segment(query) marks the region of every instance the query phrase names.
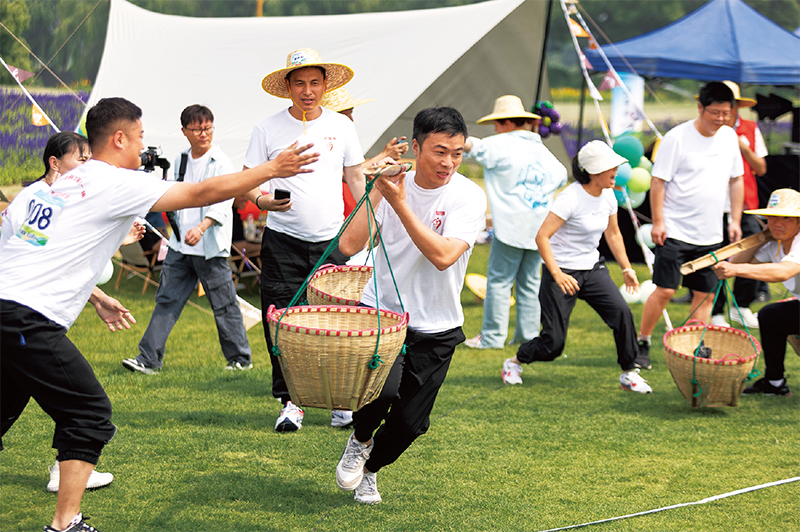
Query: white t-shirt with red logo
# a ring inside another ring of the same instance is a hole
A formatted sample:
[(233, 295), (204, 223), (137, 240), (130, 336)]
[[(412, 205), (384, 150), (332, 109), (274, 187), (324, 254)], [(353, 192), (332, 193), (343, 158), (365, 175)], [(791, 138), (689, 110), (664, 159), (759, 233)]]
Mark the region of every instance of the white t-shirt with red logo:
[(157, 176), (139, 171), (118, 168), (101, 161), (91, 160), (58, 178), (51, 187), (38, 187), (18, 205), (16, 199), (9, 207), (9, 211), (22, 207), (25, 212), (13, 234), (9, 235), (0, 253), (0, 298), (25, 305), (64, 327), (70, 327), (83, 309), (109, 260), (128, 234), (136, 217), (145, 215), (153, 205), (174, 183), (160, 180)]
[[(470, 246), (457, 261), (444, 271), (439, 271), (416, 247), (399, 218), (387, 201), (383, 200), (376, 210), (376, 217), (381, 228), (381, 236), (391, 264), (391, 273), (381, 246), (374, 250), (375, 273), (378, 291), (376, 299), (374, 279), (368, 281), (362, 296), (362, 304), (401, 313), (404, 309), (410, 315), (409, 327), (422, 333), (437, 333), (461, 326), (464, 321), (460, 298), (469, 257), (478, 234), (484, 228), (487, 202), (485, 192), (476, 184), (457, 172), (446, 185), (435, 189), (424, 189), (418, 186), (414, 179), (416, 172), (409, 172), (405, 178), (406, 201), (414, 213), (425, 225), (443, 237), (460, 239)], [(395, 288), (396, 282), (402, 299), (402, 307)]]
[(270, 212), (267, 218), (267, 227), (307, 242), (320, 242), (334, 238), (341, 227), (343, 220), (342, 173), (344, 167), (358, 166), (365, 161), (353, 122), (344, 115), (322, 108), (322, 114), (315, 120), (303, 122), (292, 117), (287, 109), (262, 120), (254, 127), (243, 165), (251, 169), (276, 157), (285, 149), (298, 140), (300, 145), (314, 143), (310, 151), (320, 153), (319, 161), (308, 166), (313, 172), (300, 174), (287, 178), (273, 178), (262, 186), (263, 193), (271, 193), (278, 189), (290, 190), (293, 207), (285, 212)]

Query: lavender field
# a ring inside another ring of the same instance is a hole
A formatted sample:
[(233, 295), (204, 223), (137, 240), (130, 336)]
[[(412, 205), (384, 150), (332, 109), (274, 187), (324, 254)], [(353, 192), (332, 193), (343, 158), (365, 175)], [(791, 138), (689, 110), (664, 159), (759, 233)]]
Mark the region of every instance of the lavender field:
[[(41, 157), (48, 138), (56, 131), (50, 126), (36, 127), (32, 121), (32, 104), (19, 89), (0, 88), (0, 186), (6, 186), (32, 180), (40, 176), (44, 170)], [(64, 131), (77, 129), (85, 105), (69, 92), (60, 93), (33, 93), (37, 102), (60, 130)], [(89, 93), (79, 91), (78, 96), (84, 101), (88, 101)]]

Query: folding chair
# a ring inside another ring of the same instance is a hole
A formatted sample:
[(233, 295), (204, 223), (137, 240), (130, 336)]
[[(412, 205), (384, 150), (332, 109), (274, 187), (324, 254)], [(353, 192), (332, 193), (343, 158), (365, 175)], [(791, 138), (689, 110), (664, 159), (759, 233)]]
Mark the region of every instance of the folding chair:
[(146, 292), (149, 285), (156, 272), (162, 270), (162, 263), (158, 261), (158, 254), (162, 242), (160, 239), (157, 244), (149, 251), (145, 251), (139, 242), (124, 246), (121, 246), (119, 250), (122, 256), (122, 261), (120, 270), (114, 288), (118, 290), (124, 270), (146, 274), (142, 294)]

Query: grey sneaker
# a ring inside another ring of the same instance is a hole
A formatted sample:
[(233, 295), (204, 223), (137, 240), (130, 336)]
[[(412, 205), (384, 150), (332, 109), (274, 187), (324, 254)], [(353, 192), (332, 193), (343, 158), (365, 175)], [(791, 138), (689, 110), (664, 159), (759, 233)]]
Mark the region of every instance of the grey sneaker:
[(361, 481), (354, 493), (354, 501), (365, 504), (376, 504), (381, 502), (382, 500), (377, 488), (376, 473), (365, 472)]
[(351, 491), (357, 488), (361, 483), (364, 476), (364, 466), (370, 455), (373, 444), (366, 445), (357, 441), (352, 433), (349, 438), (342, 456), (336, 468), (336, 482), (338, 487), (345, 491)]
[(637, 355), (634, 361), (635, 367), (648, 370), (652, 369), (649, 352), (650, 350), (650, 344), (647, 342), (642, 340), (637, 342), (638, 346), (637, 351)]
[(252, 369), (253, 366), (252, 363), (244, 363), (237, 361), (231, 361), (225, 366), (225, 370), (247, 370)]
[(157, 374), (159, 370), (145, 366), (134, 358), (132, 359), (125, 359), (121, 362), (123, 366), (130, 371), (143, 373), (148, 375), (153, 374)]

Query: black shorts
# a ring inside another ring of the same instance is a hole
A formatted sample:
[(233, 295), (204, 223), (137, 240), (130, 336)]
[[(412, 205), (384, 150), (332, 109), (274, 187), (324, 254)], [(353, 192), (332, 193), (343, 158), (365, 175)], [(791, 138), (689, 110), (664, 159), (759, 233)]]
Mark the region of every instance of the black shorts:
[[(680, 266), (686, 262), (694, 260), (720, 248), (722, 243), (704, 246), (695, 245), (673, 239), (667, 238), (663, 246), (655, 246), (655, 259), (653, 275), (653, 282), (656, 286), (669, 289), (677, 289), (681, 284)], [(695, 291), (707, 293), (712, 291), (718, 282), (718, 278), (711, 268), (703, 268), (684, 277), (682, 285)]]

